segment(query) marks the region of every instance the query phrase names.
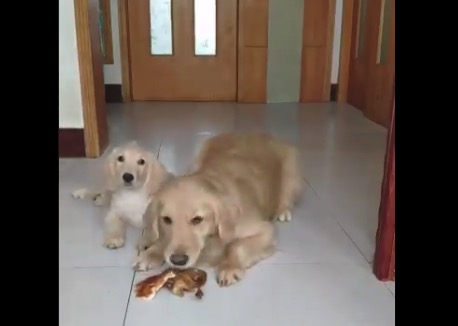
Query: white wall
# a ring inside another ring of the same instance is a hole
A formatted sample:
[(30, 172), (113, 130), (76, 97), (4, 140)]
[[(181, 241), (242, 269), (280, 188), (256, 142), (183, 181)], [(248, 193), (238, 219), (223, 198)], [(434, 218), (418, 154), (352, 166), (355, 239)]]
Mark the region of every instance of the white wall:
[(122, 84), (121, 66), (120, 51), (119, 23), (118, 16), (118, 0), (110, 0), (111, 14), (111, 19), (113, 50), (113, 64), (104, 64), (104, 74), (105, 84)]
[[(121, 72), (120, 51), (119, 31), (118, 8), (118, 0), (111, 0), (111, 18), (112, 30), (113, 48), (114, 64), (110, 65), (104, 65), (104, 72), (105, 84), (121, 84), (122, 82)], [(333, 50), (332, 59), (331, 83), (338, 83), (339, 63), (340, 49), (343, 6), (343, 0), (336, 0), (336, 8), (334, 28)]]
[(81, 90), (79, 68), (76, 35), (74, 4), (74, 0), (60, 0), (59, 3), (59, 128), (84, 128), (82, 105)]
[(341, 37), (342, 18), (343, 12), (343, 0), (336, 0), (336, 9), (334, 27), (334, 32), (333, 49), (332, 60), (331, 79), (331, 83), (334, 84), (338, 83), (340, 53)]

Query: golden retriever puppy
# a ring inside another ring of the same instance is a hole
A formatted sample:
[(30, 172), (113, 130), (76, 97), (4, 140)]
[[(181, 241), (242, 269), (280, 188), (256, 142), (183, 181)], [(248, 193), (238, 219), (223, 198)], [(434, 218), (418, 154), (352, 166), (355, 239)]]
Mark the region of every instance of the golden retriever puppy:
[(222, 286), (228, 286), (240, 280), (248, 268), (273, 254), (276, 248), (274, 220), (289, 221), (291, 217), (291, 210), (302, 191), (303, 179), (298, 166), (296, 149), (268, 135), (258, 134), (223, 134), (213, 137), (205, 142), (196, 162), (196, 170), (188, 175), (178, 177), (162, 186), (149, 206), (144, 217), (150, 233), (150, 239), (157, 240), (150, 248), (140, 253), (134, 264), (134, 269), (143, 270), (154, 268), (166, 261), (171, 266), (182, 268), (205, 264), (213, 265), (216, 269), (218, 283)]
[[(108, 213), (105, 218), (105, 235), (104, 246), (110, 249), (115, 249), (124, 246), (125, 238), (126, 224), (143, 229), (143, 216), (147, 207), (160, 185), (171, 177), (163, 165), (158, 161), (153, 153), (145, 150), (134, 141), (120, 147), (114, 148), (107, 158), (105, 169), (105, 177), (106, 181), (105, 188), (101, 193), (92, 193), (84, 189), (78, 190), (73, 193), (74, 197), (81, 198), (90, 196), (96, 205), (104, 204), (110, 198), (110, 207)], [(139, 246), (147, 246), (146, 239), (144, 236)]]

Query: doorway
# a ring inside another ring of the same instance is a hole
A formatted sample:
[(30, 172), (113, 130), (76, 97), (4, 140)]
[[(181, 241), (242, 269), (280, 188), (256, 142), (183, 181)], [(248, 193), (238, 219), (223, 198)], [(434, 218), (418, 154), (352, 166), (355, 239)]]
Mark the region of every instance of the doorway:
[(189, 1), (153, 0), (137, 0), (127, 2), (127, 12), (129, 27), (129, 42), (132, 100), (137, 101), (153, 100), (182, 101), (236, 101), (237, 92), (237, 0), (199, 0)]
[[(339, 91), (340, 100), (347, 102), (362, 111), (367, 118), (387, 128), (389, 127), (392, 104), (394, 93), (395, 61), (395, 0), (349, 0), (345, 5), (343, 21), (343, 37), (346, 33), (350, 37), (342, 41), (341, 64), (343, 60), (348, 62), (348, 72), (340, 70), (339, 87), (343, 86)], [(348, 58), (344, 56), (348, 53)], [(345, 65), (340, 66), (345, 69)]]

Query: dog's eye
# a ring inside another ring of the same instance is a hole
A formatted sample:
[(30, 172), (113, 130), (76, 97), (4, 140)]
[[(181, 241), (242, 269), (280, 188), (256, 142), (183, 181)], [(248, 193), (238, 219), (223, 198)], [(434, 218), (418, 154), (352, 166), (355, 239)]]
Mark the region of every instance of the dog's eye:
[(162, 218), (165, 224), (169, 225), (172, 224), (172, 219), (170, 217), (166, 216), (162, 217)]
[(144, 165), (145, 164), (145, 160), (143, 159), (139, 159), (137, 162), (138, 165)]
[(196, 225), (200, 224), (203, 220), (203, 218), (201, 216), (198, 216), (194, 217), (192, 220), (191, 218), (191, 223), (192, 225)]
[(117, 159), (118, 162), (124, 162), (125, 159), (124, 156), (120, 155), (122, 156), (118, 156)]

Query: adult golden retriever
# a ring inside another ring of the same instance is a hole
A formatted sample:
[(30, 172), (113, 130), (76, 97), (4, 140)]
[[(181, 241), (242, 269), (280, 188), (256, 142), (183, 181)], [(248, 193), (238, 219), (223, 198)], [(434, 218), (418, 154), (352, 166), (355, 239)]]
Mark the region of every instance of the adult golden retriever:
[(303, 179), (298, 166), (296, 149), (271, 136), (263, 134), (221, 134), (206, 141), (197, 159), (195, 171), (188, 175), (177, 177), (160, 188), (145, 215), (146, 235), (152, 245), (147, 250), (140, 253), (133, 266), (138, 270), (146, 270), (163, 264), (164, 260), (173, 267), (184, 268), (204, 264), (210, 264), (216, 267), (218, 283), (222, 286), (228, 286), (240, 280), (246, 270), (258, 262), (272, 255), (276, 248), (275, 234), (273, 222), (277, 219), (281, 221), (289, 221), (291, 217), (291, 210), (302, 189)]

